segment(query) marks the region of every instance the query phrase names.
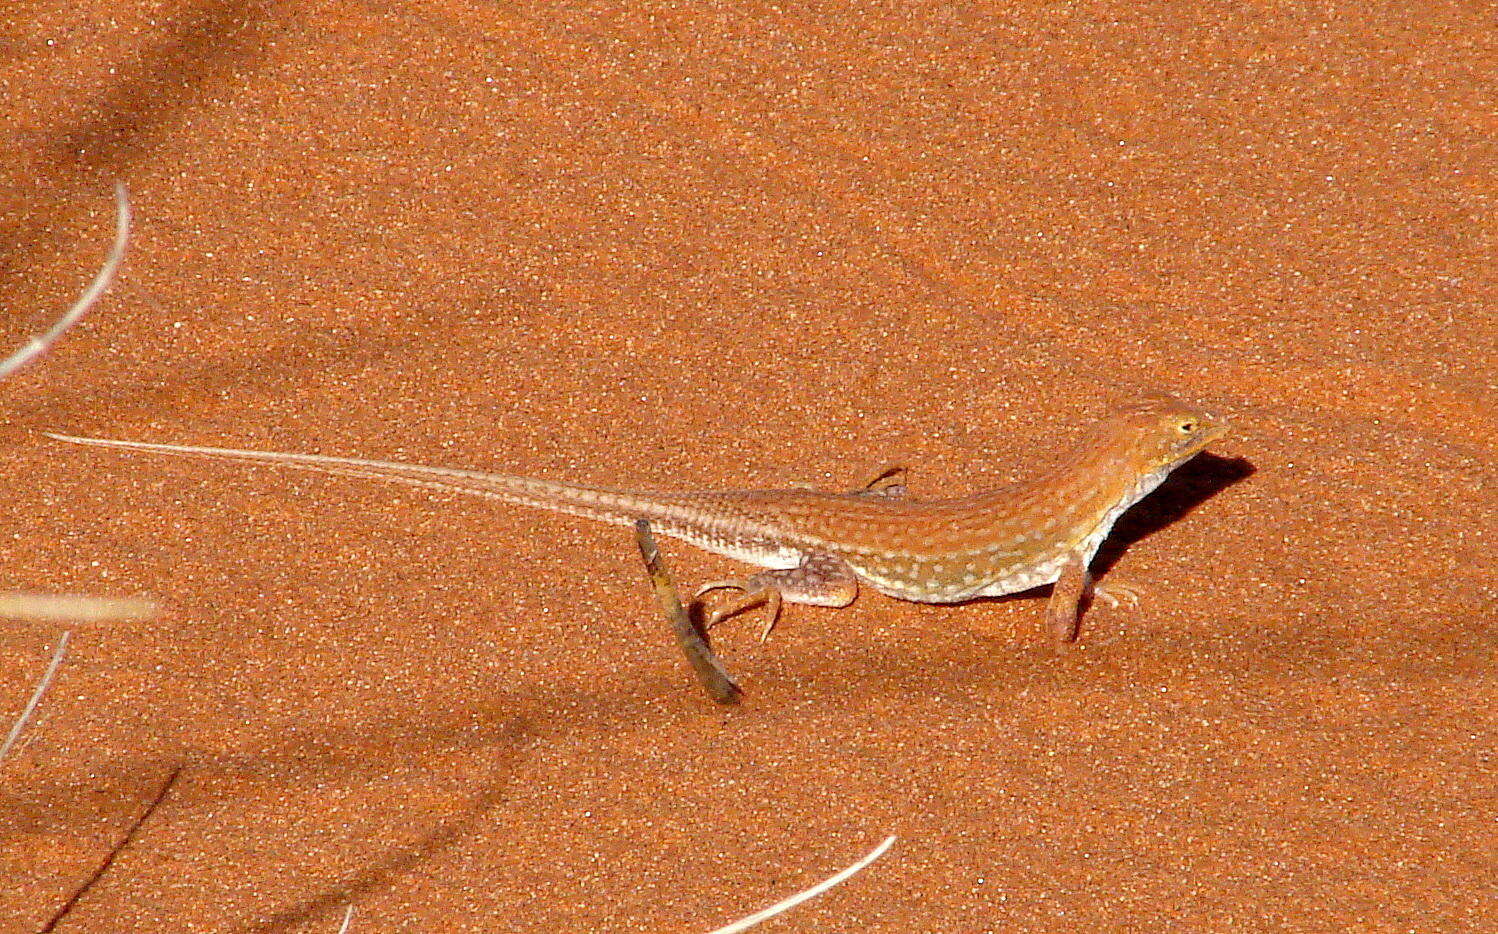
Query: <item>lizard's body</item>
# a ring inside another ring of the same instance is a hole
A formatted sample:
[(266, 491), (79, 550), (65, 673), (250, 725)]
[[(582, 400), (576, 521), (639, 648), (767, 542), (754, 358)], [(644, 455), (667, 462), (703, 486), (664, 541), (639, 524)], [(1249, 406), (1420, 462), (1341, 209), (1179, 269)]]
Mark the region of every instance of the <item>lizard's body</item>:
[(963, 498), (919, 500), (895, 496), (796, 490), (669, 492), (621, 491), (488, 473), (325, 456), (153, 444), (53, 435), (63, 441), (262, 463), (483, 496), (624, 525), (646, 518), (660, 533), (767, 570), (740, 582), (710, 585), (738, 587), (744, 596), (713, 615), (715, 620), (758, 603), (786, 601), (838, 607), (852, 602), (860, 582), (890, 596), (917, 602), (950, 603), (1023, 591), (1043, 584), (1058, 583), (1048, 614), (1057, 639), (1069, 640), (1088, 579), (1086, 568), (1121, 513), (1159, 485), (1171, 470), (1225, 432), (1225, 425), (1208, 414), (1164, 399), (1129, 407), (1099, 427), (1069, 460), (1030, 481)]

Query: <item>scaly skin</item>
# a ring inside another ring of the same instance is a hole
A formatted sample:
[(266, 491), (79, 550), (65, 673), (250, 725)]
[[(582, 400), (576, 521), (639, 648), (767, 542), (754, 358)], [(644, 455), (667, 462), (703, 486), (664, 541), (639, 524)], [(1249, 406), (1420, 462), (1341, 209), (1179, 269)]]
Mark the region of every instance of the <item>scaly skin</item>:
[(1169, 472), (1225, 433), (1227, 424), (1207, 412), (1159, 397), (1124, 408), (1100, 425), (1058, 466), (1029, 481), (968, 497), (922, 501), (898, 496), (790, 490), (663, 492), (626, 491), (558, 483), (507, 475), (337, 457), (160, 444), (51, 435), (75, 443), (266, 464), (476, 495), (626, 525), (645, 518), (660, 533), (768, 570), (740, 581), (711, 584), (698, 593), (724, 586), (742, 590), (744, 596), (713, 614), (713, 622), (753, 605), (780, 601), (840, 607), (853, 601), (860, 582), (890, 596), (917, 602), (949, 603), (1016, 592), (1056, 582), (1048, 617), (1057, 642), (1071, 641), (1078, 605), (1089, 584), (1086, 567), (1121, 513), (1160, 484)]

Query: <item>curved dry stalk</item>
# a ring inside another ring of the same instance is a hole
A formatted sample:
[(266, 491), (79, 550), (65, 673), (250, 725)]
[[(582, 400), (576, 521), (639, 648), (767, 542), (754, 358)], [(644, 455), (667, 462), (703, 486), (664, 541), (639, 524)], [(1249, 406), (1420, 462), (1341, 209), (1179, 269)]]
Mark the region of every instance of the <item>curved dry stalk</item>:
[(71, 631), (65, 631), (59, 641), (48, 667), (36, 687), (29, 701), (7, 736), (3, 744), (0, 744), (0, 764), (4, 761), (7, 755), (31, 717), (52, 680), (64, 657)]
[(48, 329), (32, 339), (0, 363), (0, 379), (3, 379), (44, 351), (75, 323), (79, 320), (110, 284), (123, 257), (128, 237), (131, 215), (127, 191), (123, 183), (115, 183), (117, 214), (115, 241), (106, 261), (86, 291), (62, 317)]
[(351, 922), (354, 912), (354, 906), (348, 905), (341, 925), (337, 934), (347, 934), (350, 928)]
[(109, 598), (62, 594), (0, 593), (0, 616), (33, 621), (90, 624), (121, 622), (129, 623), (150, 621), (158, 614), (158, 607), (152, 601), (142, 598)]
[(710, 934), (736, 934), (786, 911), (829, 890), (865, 868), (882, 856), (895, 843), (896, 835), (890, 835), (864, 857), (828, 879), (763, 910), (729, 925), (715, 930)]

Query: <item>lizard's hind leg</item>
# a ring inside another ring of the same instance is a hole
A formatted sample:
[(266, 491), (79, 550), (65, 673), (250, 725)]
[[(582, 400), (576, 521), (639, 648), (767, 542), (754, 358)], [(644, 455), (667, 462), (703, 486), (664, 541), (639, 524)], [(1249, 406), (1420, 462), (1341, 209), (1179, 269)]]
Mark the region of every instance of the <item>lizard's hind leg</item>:
[(783, 601), (803, 605), (841, 607), (849, 605), (857, 596), (858, 588), (857, 579), (849, 565), (840, 558), (825, 554), (810, 554), (795, 568), (764, 571), (739, 580), (726, 580), (709, 582), (698, 589), (695, 596), (700, 601), (705, 594), (718, 589), (738, 589), (741, 594), (707, 613), (705, 625), (710, 629), (728, 617), (761, 605), (767, 606), (767, 620), (760, 637), (761, 642), (765, 641), (777, 621)]

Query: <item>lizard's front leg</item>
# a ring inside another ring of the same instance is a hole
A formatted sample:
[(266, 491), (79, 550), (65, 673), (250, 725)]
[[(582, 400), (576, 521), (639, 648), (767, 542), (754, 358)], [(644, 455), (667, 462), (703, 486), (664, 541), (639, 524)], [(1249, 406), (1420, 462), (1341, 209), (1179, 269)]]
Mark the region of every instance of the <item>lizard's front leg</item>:
[[(892, 465), (880, 469), (867, 482), (845, 491), (848, 495), (869, 496), (879, 496), (889, 498), (903, 498), (907, 493), (908, 468), (902, 465)], [(818, 490), (817, 486), (809, 482), (794, 482), (789, 485), (791, 489), (804, 490)]]
[(767, 606), (767, 620), (760, 637), (761, 642), (765, 641), (777, 621), (782, 602), (813, 606), (842, 607), (852, 603), (858, 592), (857, 578), (848, 564), (836, 556), (816, 553), (806, 556), (796, 568), (763, 571), (740, 580), (713, 581), (700, 587), (695, 596), (699, 599), (709, 592), (718, 589), (735, 589), (741, 591), (739, 595), (708, 613), (705, 625), (710, 629), (728, 617), (760, 605)]
[(1080, 555), (1073, 554), (1063, 568), (1055, 584), (1047, 609), (1047, 621), (1057, 651), (1064, 650), (1067, 644), (1077, 640), (1078, 625), (1083, 605), (1093, 598), (1100, 598), (1115, 608), (1122, 602), (1128, 602), (1131, 606), (1139, 604), (1137, 587), (1122, 580), (1114, 580), (1107, 586), (1095, 583)]
[(1064, 564), (1054, 585), (1046, 610), (1046, 620), (1056, 649), (1061, 652), (1076, 638), (1081, 602), (1090, 584), (1090, 575), (1083, 556), (1079, 553), (1073, 553)]
[(909, 476), (909, 469), (902, 465), (892, 465), (884, 468), (861, 486), (848, 491), (856, 495), (869, 496), (880, 496), (888, 498), (903, 498), (907, 492), (907, 483)]

